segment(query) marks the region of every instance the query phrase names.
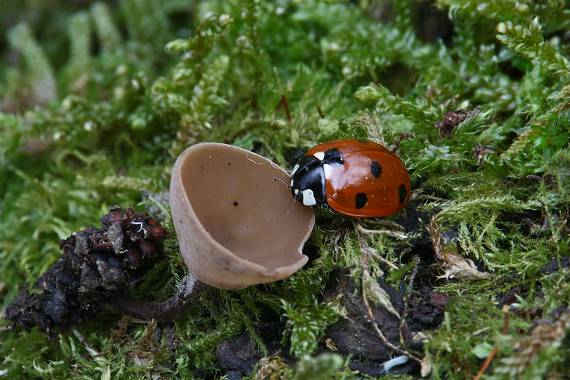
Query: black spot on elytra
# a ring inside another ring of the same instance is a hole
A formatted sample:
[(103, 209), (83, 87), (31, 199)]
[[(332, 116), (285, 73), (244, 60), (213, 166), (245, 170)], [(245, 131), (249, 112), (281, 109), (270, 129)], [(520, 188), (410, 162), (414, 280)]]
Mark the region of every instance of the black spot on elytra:
[(382, 173), (382, 167), (378, 161), (375, 160), (371, 162), (371, 170), (372, 174), (375, 178), (379, 178)]
[(355, 206), (357, 209), (361, 209), (362, 208), (367, 204), (368, 200), (366, 194), (361, 192), (362, 193), (357, 193), (356, 197), (355, 198)]
[(343, 164), (343, 159), (339, 150), (335, 148), (333, 148), (326, 151), (325, 154), (323, 161), (325, 163), (331, 164), (335, 163), (339, 164)]
[(407, 194), (407, 190), (405, 185), (403, 183), (399, 188), (399, 203), (402, 204), (405, 202)]
[(234, 201), (233, 204), (233, 206), (238, 206), (239, 205), (238, 201)]

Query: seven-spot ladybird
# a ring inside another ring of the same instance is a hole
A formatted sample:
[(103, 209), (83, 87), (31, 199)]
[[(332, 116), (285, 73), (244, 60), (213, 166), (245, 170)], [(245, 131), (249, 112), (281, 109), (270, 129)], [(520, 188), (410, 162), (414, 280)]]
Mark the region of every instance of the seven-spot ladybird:
[(357, 217), (376, 217), (392, 215), (405, 207), (410, 198), (411, 192), (409, 175), (401, 159), (380, 144), (350, 140), (338, 140), (317, 145), (306, 152), (304, 156), (294, 167), (291, 174), (291, 190), (294, 198), (306, 206), (327, 205), (332, 209), (342, 214)]

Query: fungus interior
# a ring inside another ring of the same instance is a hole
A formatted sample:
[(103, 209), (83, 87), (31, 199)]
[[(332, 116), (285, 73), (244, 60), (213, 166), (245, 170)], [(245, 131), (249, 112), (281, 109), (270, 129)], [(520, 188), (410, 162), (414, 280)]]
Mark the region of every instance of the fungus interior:
[(270, 269), (293, 264), (299, 260), (299, 246), (309, 227), (306, 222), (310, 217), (311, 210), (300, 205), (292, 199), (289, 187), (289, 176), (276, 166), (247, 151), (238, 149), (229, 149), (221, 144), (208, 146), (192, 153), (192, 157), (184, 162), (181, 172), (182, 183), (189, 201), (201, 224), (213, 239), (239, 257), (256, 263)]

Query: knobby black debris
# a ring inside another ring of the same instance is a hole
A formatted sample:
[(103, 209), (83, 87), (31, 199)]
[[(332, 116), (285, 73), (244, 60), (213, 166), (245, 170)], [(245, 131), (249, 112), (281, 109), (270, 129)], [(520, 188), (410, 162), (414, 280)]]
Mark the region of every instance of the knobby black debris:
[(93, 318), (111, 298), (126, 291), (140, 282), (147, 271), (163, 258), (162, 243), (166, 236), (166, 231), (155, 219), (146, 214), (136, 212), (132, 209), (113, 208), (101, 218), (101, 228), (88, 227), (79, 232), (73, 234), (59, 243), (64, 255), (29, 288), (23, 289), (7, 308), (5, 313), (8, 320), (28, 330), (36, 326), (53, 337), (56, 330), (64, 330)]

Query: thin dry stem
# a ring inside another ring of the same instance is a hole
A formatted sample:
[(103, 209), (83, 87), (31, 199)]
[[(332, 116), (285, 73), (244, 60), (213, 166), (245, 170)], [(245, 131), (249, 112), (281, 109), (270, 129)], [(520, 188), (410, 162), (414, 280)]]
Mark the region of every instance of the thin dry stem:
[[(363, 278), (361, 286), (363, 302), (367, 311), (368, 319), (377, 335), (382, 340), (385, 345), (395, 352), (407, 356), (421, 365), (422, 361), (419, 357), (406, 350), (395, 345), (390, 342), (386, 337), (378, 325), (375, 321), (374, 314), (366, 295), (366, 289)], [(367, 256), (363, 256), (362, 263), (364, 267), (364, 270), (368, 271), (368, 260)]]
[(400, 321), (400, 341), (403, 345), (405, 341), (404, 338), (404, 333), (406, 328), (406, 324), (409, 304), (409, 300), (413, 289), (414, 280), (417, 275), (419, 263), (420, 260), (418, 256), (414, 256), (414, 266), (410, 278), (408, 285), (405, 292), (404, 299), (404, 305), (402, 315)]
[[(498, 346), (496, 345), (487, 357), (477, 373), (472, 380), (480, 380), (494, 359), (498, 354), (500, 350)], [(508, 333), (509, 321), (509, 306), (504, 304), (503, 309), (503, 313), (504, 319), (503, 326), (501, 332), (504, 336)]]
[(399, 240), (404, 240), (408, 238), (408, 235), (404, 233), (396, 231), (384, 229), (380, 230), (374, 230), (365, 228), (360, 225), (355, 226), (359, 231), (359, 232), (370, 235), (380, 235), (392, 237)]
[(276, 111), (281, 105), (284, 108), (288, 122), (291, 123), (292, 121), (292, 117), (290, 112), (289, 107), (288, 101), (285, 95), (282, 95), (280, 100), (276, 107)]
[(73, 329), (73, 333), (78, 340), (84, 345), (86, 351), (91, 357), (96, 358), (102, 356), (102, 354), (90, 346), (81, 333), (75, 329)]
[(369, 320), (372, 326), (376, 333), (386, 346), (393, 350), (393, 351), (398, 353), (409, 357), (421, 365), (421, 359), (408, 351), (393, 344), (388, 340), (381, 330), (378, 325), (375, 321), (374, 315), (371, 307), (367, 299), (363, 284), (362, 286), (363, 300), (365, 306), (367, 310)]
[(391, 268), (395, 270), (399, 270), (399, 267), (391, 261), (383, 257), (373, 248), (366, 244), (364, 239), (361, 234), (363, 231), (359, 229), (360, 225), (356, 225), (356, 229), (359, 246), (362, 253), (367, 256), (371, 256), (385, 264)]

